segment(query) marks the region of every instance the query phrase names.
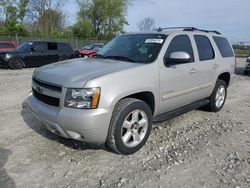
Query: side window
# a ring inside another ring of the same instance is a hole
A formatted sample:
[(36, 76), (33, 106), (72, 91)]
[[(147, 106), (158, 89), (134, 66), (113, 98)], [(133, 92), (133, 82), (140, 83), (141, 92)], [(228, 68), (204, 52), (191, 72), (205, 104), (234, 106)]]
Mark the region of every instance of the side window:
[(36, 51), (44, 51), (46, 48), (44, 43), (40, 42), (34, 42), (32, 46), (32, 48)]
[(171, 53), (176, 52), (185, 52), (189, 54), (191, 58), (190, 62), (194, 62), (194, 58), (192, 45), (190, 39), (187, 35), (180, 35), (175, 37), (174, 37), (171, 42), (166, 52), (165, 57), (169, 57)]
[(224, 57), (234, 57), (234, 54), (229, 42), (228, 41), (226, 38), (214, 36), (213, 38), (223, 58)]
[(215, 58), (215, 54), (212, 46), (210, 41), (206, 36), (200, 35), (195, 35), (194, 38), (198, 49), (199, 57), (200, 61), (204, 61), (213, 59)]
[(48, 43), (48, 50), (57, 50), (58, 48), (57, 47), (57, 43)]

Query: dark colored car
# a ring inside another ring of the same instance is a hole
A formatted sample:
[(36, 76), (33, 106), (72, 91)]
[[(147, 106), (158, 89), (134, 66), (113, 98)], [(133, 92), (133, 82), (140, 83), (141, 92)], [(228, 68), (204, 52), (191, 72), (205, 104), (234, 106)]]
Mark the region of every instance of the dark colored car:
[(246, 63), (244, 73), (245, 75), (249, 75), (250, 71), (250, 56), (246, 59)]
[(28, 41), (30, 42), (26, 42), (20, 46), (15, 50), (12, 51), (0, 52), (0, 67), (7, 68), (16, 69), (20, 69), (24, 67), (37, 67), (56, 62), (65, 60), (70, 59), (75, 57), (75, 53), (71, 46), (66, 43), (60, 42), (55, 42), (35, 41)]
[(15, 50), (17, 48), (17, 44), (14, 42), (4, 41), (0, 41), (0, 51), (8, 51)]
[(83, 47), (83, 48), (79, 50), (80, 56), (81, 57), (86, 57), (84, 56), (91, 57), (95, 56), (98, 51), (105, 45), (103, 44), (90, 44), (92, 45), (87, 45)]

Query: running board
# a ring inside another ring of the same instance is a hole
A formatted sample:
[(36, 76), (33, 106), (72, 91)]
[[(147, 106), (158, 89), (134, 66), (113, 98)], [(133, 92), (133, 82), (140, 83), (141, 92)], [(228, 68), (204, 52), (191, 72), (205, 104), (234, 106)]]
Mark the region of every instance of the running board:
[(206, 105), (211, 101), (208, 99), (205, 99), (198, 101), (191, 104), (185, 106), (178, 109), (161, 114), (153, 118), (153, 122), (156, 123), (158, 123), (169, 120), (176, 117), (181, 115), (187, 112), (201, 107)]

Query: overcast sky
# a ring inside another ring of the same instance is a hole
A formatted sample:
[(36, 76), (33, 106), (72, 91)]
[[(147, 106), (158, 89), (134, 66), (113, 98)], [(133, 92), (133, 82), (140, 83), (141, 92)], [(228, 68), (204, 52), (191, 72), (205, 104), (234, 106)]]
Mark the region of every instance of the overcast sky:
[[(127, 19), (129, 24), (126, 28), (126, 31), (137, 31), (137, 23), (142, 19), (146, 17), (152, 17), (156, 22), (156, 26), (166, 27), (177, 26), (192, 26), (205, 29), (213, 30), (217, 30), (221, 32), (225, 35), (229, 37), (232, 42), (241, 41), (250, 41), (250, 0), (135, 0), (132, 5), (128, 8)], [(66, 8), (68, 9), (67, 13), (70, 21), (75, 20), (77, 9), (76, 5), (71, 4)]]

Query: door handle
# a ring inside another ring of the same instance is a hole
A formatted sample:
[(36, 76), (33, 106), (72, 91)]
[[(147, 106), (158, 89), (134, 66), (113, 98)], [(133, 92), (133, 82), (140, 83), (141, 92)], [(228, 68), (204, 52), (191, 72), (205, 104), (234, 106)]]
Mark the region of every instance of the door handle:
[(198, 70), (193, 68), (189, 71), (190, 74), (194, 74), (197, 73)]
[(214, 69), (219, 68), (219, 64), (214, 64), (213, 67)]

